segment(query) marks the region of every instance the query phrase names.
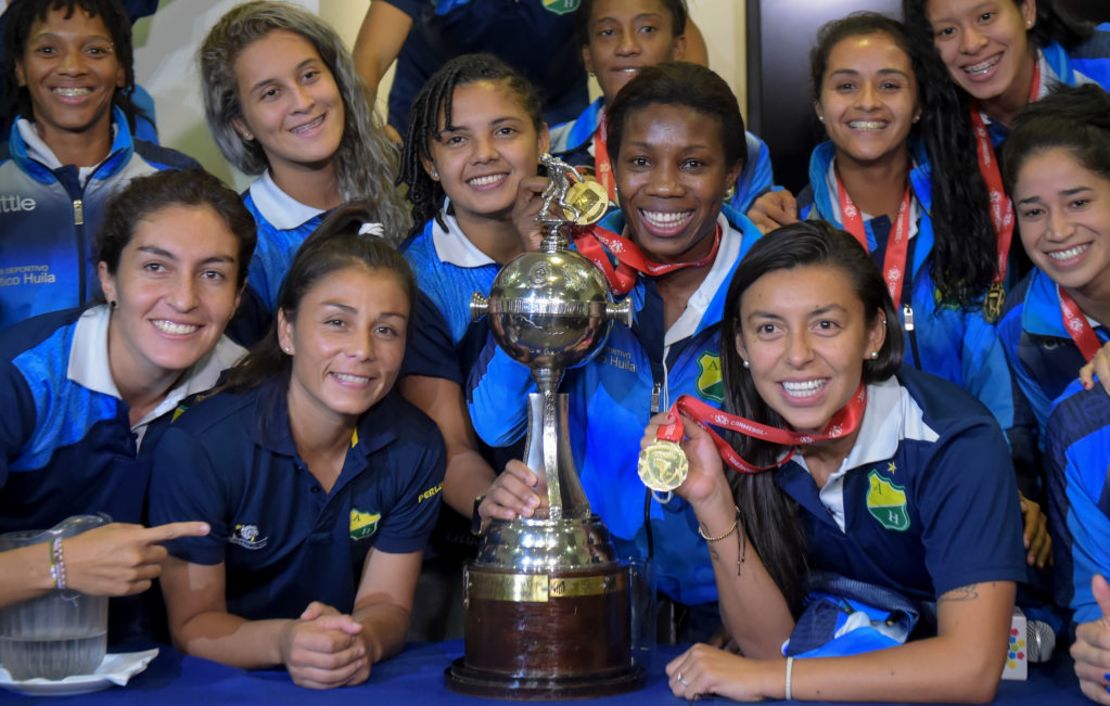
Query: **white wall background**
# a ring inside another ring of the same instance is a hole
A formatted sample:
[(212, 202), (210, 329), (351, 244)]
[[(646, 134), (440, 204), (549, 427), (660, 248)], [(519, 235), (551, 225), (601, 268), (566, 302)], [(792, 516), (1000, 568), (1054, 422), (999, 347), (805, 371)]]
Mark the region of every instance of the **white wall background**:
[[(208, 170), (232, 184), (238, 190), (245, 189), (251, 180), (234, 170), (224, 161), (209, 134), (204, 115), (195, 56), (199, 43), (218, 18), (241, 0), (161, 0), (158, 12), (136, 24), (134, 36), (137, 80), (155, 97), (160, 138), (164, 145), (178, 149), (198, 159)], [(687, 0), (691, 15), (705, 36), (712, 68), (724, 77), (736, 91), (742, 106), (746, 105), (745, 60), (745, 0)], [(348, 44), (352, 46), (368, 4), (365, 0), (292, 0), (328, 20)], [(385, 78), (379, 91), (379, 109), (384, 111), (392, 70)]]

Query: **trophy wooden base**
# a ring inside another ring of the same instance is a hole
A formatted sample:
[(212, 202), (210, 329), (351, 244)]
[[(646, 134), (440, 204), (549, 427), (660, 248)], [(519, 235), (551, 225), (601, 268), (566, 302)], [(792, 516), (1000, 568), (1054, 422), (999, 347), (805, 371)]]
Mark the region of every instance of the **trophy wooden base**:
[(593, 698), (623, 693), (641, 688), (645, 681), (644, 669), (637, 665), (631, 665), (615, 673), (545, 678), (520, 678), (468, 668), (465, 663), (465, 658), (458, 658), (445, 672), (446, 683), (451, 690), (466, 695), (507, 700), (521, 700), (544, 701)]
[(465, 656), (446, 671), (447, 683), (452, 690), (468, 694), (508, 699), (543, 700), (600, 696), (636, 689), (643, 685), (643, 671), (631, 661), (628, 568), (615, 563), (594, 567), (537, 574), (473, 565), (467, 567)]

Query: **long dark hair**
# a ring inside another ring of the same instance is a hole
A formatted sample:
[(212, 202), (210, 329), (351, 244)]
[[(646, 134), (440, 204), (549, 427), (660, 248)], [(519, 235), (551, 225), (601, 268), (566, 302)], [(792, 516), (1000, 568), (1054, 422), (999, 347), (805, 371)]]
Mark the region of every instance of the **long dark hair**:
[[(874, 325), (876, 317), (884, 317), (886, 338), (875, 359), (864, 360), (862, 378), (865, 383), (878, 382), (892, 376), (902, 362), (903, 339), (896, 312), (879, 269), (854, 237), (822, 221), (804, 221), (778, 229), (757, 241), (737, 267), (727, 293), (721, 336), (721, 353), (726, 410), (763, 424), (785, 427), (786, 423), (760, 396), (736, 346), (742, 331), (741, 300), (747, 289), (767, 273), (807, 266), (822, 265), (836, 268), (846, 276), (868, 315), (868, 325)], [(798, 611), (805, 592), (805, 537), (795, 501), (778, 488), (772, 471), (754, 475), (728, 473), (744, 526), (756, 551), (794, 612)], [(782, 451), (782, 447), (732, 433), (728, 440), (742, 457), (758, 465), (771, 465)]]
[(1012, 130), (1003, 148), (1005, 174), (1007, 189), (1012, 191), (1019, 171), (1028, 158), (1037, 152), (1057, 148), (1067, 150), (1085, 168), (1110, 181), (1110, 95), (1095, 84), (1076, 87), (1061, 85), (1043, 99), (1029, 105), (1015, 118)]
[[(373, 270), (385, 270), (397, 276), (412, 308), (416, 293), (415, 279), (407, 262), (389, 243), (377, 237), (359, 233), (364, 224), (375, 221), (377, 211), (362, 202), (352, 202), (333, 210), (299, 248), (279, 290), (276, 307), (290, 320), (294, 319), (304, 296), (322, 279), (332, 273), (353, 265)], [(224, 389), (239, 390), (257, 387), (267, 380), (277, 377), (288, 379), (292, 367), (291, 358), (282, 351), (278, 336), (279, 317), (275, 317), (267, 333), (250, 351), (246, 357), (227, 373)], [(409, 332), (413, 328), (410, 315)]]
[(544, 130), (543, 106), (534, 87), (523, 76), (492, 54), (464, 54), (446, 63), (430, 78), (412, 103), (409, 128), (396, 184), (407, 184), (409, 198), (413, 205), (414, 218), (413, 231), (421, 229), (427, 221), (433, 218), (446, 230), (439, 207), (445, 196), (441, 184), (426, 173), (422, 160), (431, 160), (430, 141), (438, 138), (441, 113), (444, 128), (452, 125), (452, 105), (455, 88), (483, 80), (497, 82), (512, 94), (532, 120), (537, 133)]
[(28, 88), (18, 85), (15, 68), (23, 56), (32, 25), (36, 22), (45, 22), (50, 11), (64, 11), (64, 18), (69, 19), (78, 9), (92, 17), (100, 18), (111, 38), (117, 60), (124, 73), (124, 85), (115, 89), (112, 99), (113, 105), (119, 106), (127, 117), (129, 128), (134, 132), (136, 116), (141, 112), (130, 99), (135, 88), (133, 49), (130, 21), (119, 0), (15, 0), (4, 13), (3, 50), (0, 66), (5, 84), (0, 104), (0, 126), (9, 127), (17, 116), (32, 118), (33, 108)]
[(973, 131), (960, 129), (966, 121), (966, 109), (948, 76), (946, 69), (931, 45), (925, 47), (912, 42), (903, 24), (877, 13), (861, 12), (826, 24), (820, 30), (810, 56), (812, 84), (815, 98), (819, 100), (829, 55), (836, 44), (847, 38), (880, 33), (888, 36), (910, 59), (916, 78), (921, 118), (910, 133), (923, 143), (931, 165), (932, 217), (935, 239), (930, 268), (934, 280), (944, 302), (967, 307), (990, 286), (996, 272), (996, 238), (990, 218), (988, 192), (979, 172)]

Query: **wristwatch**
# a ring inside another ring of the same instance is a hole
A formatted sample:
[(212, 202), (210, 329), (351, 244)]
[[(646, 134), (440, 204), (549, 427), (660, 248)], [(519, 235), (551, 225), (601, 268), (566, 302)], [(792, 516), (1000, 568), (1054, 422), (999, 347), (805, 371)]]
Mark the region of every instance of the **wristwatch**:
[(481, 515), (479, 513), (479, 507), (487, 495), (483, 494), (475, 497), (471, 520), (470, 531), (473, 535), (477, 536), (481, 535), (483, 522)]

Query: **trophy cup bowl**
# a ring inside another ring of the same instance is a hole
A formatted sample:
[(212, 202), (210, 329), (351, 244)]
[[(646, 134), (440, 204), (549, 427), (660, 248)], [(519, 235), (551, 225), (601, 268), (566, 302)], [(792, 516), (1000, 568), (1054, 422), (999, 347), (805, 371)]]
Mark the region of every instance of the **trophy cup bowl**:
[[(569, 211), (566, 202), (546, 199), (540, 219), (544, 234), (542, 252), (526, 252), (507, 264), (496, 277), (488, 298), (475, 294), (470, 305), (473, 317), (488, 316), (492, 335), (503, 351), (530, 368), (540, 392), (529, 394), (529, 423), (524, 462), (542, 478), (537, 492), (548, 497), (547, 508), (532, 518), (492, 521), (482, 537), (477, 558), (465, 571), (465, 655), (447, 670), (448, 686), (459, 692), (490, 697), (535, 700), (591, 697), (637, 689), (643, 682), (643, 670), (631, 660), (629, 568), (617, 559), (606, 528), (591, 511), (576, 471), (567, 430), (567, 395), (556, 393), (564, 369), (581, 362), (602, 344), (614, 319), (632, 325), (631, 301), (614, 304), (606, 280), (594, 263), (565, 247), (571, 225), (562, 214)], [(569, 166), (544, 157), (549, 169)], [(567, 185), (554, 183), (567, 172), (553, 176), (554, 192)], [(561, 212), (550, 217), (552, 202)]]

